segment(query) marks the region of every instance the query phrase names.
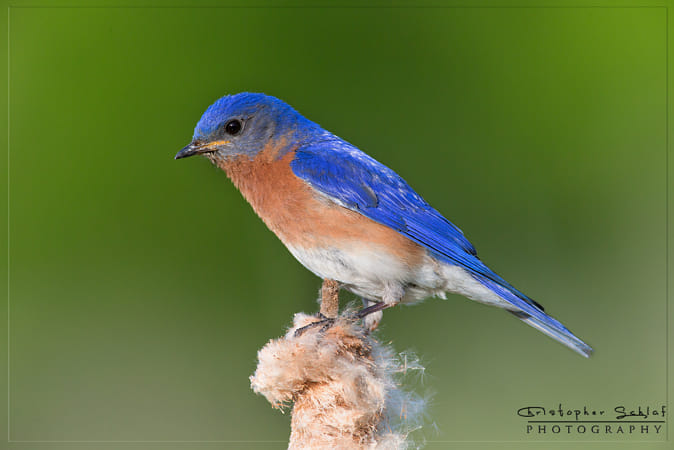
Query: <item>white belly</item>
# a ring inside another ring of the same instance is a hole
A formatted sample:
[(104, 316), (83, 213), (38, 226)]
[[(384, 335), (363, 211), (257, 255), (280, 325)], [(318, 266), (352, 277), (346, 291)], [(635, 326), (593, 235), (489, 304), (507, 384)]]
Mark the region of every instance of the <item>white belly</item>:
[(446, 292), (456, 293), (481, 302), (501, 306), (508, 305), (505, 301), (480, 283), (466, 271), (460, 267), (443, 263), (428, 255), (424, 257), (422, 262), (413, 267), (383, 249), (374, 249), (365, 245), (353, 245), (340, 248), (315, 248), (309, 249), (287, 246), (294, 257), (312, 272), (323, 279), (332, 279), (341, 283), (343, 288), (369, 300), (376, 301), (412, 303), (431, 296), (445, 297)]

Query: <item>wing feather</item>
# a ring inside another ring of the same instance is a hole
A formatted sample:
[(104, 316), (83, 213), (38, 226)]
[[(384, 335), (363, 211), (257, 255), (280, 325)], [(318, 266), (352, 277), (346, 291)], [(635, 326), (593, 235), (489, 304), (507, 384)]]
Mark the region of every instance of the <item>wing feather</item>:
[(443, 262), (461, 267), (469, 272), (480, 282), (512, 305), (511, 311), (524, 321), (565, 344), (584, 356), (588, 356), (593, 350), (576, 337), (558, 321), (545, 313), (541, 306), (516, 289), (480, 261), (474, 247), (465, 237), (462, 231), (433, 208), (398, 175), (390, 169), (367, 155), (349, 143), (333, 136), (298, 148), (290, 165), (293, 173), (322, 194), (339, 204), (393, 229), (424, 247), (434, 256)]

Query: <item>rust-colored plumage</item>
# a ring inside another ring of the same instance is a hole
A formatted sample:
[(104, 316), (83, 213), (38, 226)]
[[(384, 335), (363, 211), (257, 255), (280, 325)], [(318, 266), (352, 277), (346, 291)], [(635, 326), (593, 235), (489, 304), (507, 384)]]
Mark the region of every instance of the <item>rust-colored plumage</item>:
[(368, 236), (368, 246), (377, 248), (405, 261), (412, 267), (419, 263), (426, 253), (422, 247), (390, 228), (373, 221), (347, 208), (336, 207), (333, 201), (324, 198), (293, 173), (289, 164), (294, 156), (294, 150), (289, 151), (279, 158), (279, 150), (285, 146), (286, 140), (282, 139), (267, 146), (253, 158), (244, 155), (214, 161), (227, 175), (268, 227), (288, 246), (308, 248), (322, 248), (334, 246), (336, 241), (346, 245), (362, 245), (362, 236)]

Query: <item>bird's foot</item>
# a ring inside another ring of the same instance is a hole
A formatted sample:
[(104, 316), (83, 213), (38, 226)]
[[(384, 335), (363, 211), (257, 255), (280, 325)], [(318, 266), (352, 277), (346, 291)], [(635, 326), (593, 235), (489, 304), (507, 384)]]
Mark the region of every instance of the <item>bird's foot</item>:
[(383, 311), (379, 311), (369, 314), (362, 318), (362, 322), (363, 326), (368, 333), (374, 332), (378, 327), (383, 317)]
[(398, 303), (374, 302), (369, 301), (366, 303), (370, 306), (365, 307), (358, 312), (356, 316), (357, 318), (362, 320), (364, 328), (370, 333), (374, 331), (378, 326), (383, 316), (383, 310), (388, 308), (397, 304)]
[(336, 318), (329, 318), (318, 312), (317, 316), (318, 320), (295, 330), (294, 336), (299, 337), (307, 331), (317, 327), (321, 327), (320, 332), (324, 332), (332, 326), (334, 325)]
[(367, 316), (381, 311), (397, 304), (397, 303), (393, 304), (389, 304), (384, 302), (377, 302), (372, 304), (360, 310), (357, 314), (357, 318), (361, 319)]

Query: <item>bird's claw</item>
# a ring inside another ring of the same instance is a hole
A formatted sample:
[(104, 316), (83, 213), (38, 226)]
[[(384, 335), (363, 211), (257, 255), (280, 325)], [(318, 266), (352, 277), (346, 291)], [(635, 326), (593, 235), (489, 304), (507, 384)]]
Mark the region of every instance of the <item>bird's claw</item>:
[(317, 318), (320, 319), (316, 321), (304, 326), (297, 329), (294, 334), (295, 337), (300, 337), (304, 333), (310, 329), (315, 328), (320, 326), (322, 328), (318, 331), (321, 333), (324, 332), (332, 326), (334, 325), (336, 318), (329, 318), (318, 312)]

